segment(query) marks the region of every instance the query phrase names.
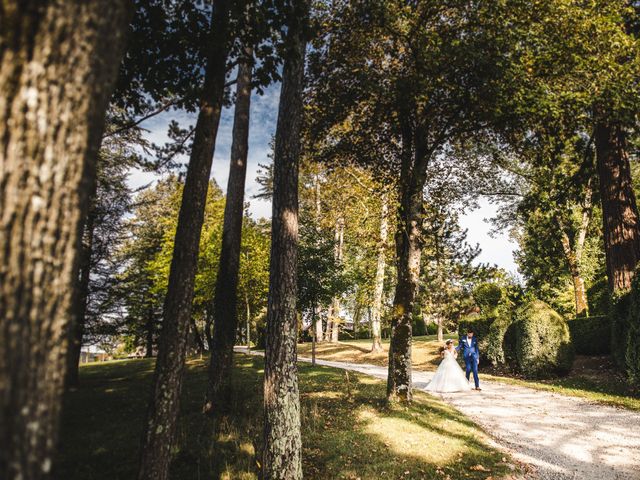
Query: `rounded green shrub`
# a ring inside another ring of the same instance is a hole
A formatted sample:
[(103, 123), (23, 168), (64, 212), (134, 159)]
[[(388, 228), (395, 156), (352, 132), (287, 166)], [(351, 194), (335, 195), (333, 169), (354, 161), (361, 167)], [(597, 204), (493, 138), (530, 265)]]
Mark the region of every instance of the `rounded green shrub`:
[(497, 284), (487, 282), (479, 284), (475, 287), (472, 293), (475, 302), (484, 315), (494, 316), (494, 311), (500, 304), (503, 294), (502, 290)]
[[(620, 345), (624, 345), (626, 370), (628, 374), (630, 382), (635, 385), (640, 385), (640, 271), (637, 271), (632, 283), (632, 287), (627, 296), (628, 298), (627, 303), (629, 306), (625, 324), (617, 328), (622, 330), (621, 334), (627, 337), (612, 337), (612, 346), (613, 350), (620, 349)], [(615, 335), (615, 330), (611, 335)]]
[(538, 378), (567, 374), (571, 369), (575, 354), (568, 325), (566, 321), (546, 303), (539, 300), (535, 300), (526, 304), (518, 310), (515, 324), (515, 356), (518, 370), (527, 377)]
[(489, 327), (486, 345), (486, 356), (493, 366), (506, 364), (506, 357), (503, 344), (506, 332), (511, 323), (511, 319), (507, 317), (498, 317)]
[(611, 322), (607, 316), (595, 316), (593, 317), (581, 317), (568, 321), (569, 328), (573, 345), (577, 354), (588, 355), (599, 355), (611, 353)]

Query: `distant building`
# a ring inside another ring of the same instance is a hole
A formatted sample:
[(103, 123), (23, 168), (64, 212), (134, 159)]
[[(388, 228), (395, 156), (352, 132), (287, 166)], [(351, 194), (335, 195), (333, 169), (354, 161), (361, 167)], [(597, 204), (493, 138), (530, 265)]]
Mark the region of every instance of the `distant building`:
[(95, 345), (87, 345), (81, 347), (80, 363), (86, 363), (104, 361), (108, 360), (112, 358), (108, 353), (99, 347)]

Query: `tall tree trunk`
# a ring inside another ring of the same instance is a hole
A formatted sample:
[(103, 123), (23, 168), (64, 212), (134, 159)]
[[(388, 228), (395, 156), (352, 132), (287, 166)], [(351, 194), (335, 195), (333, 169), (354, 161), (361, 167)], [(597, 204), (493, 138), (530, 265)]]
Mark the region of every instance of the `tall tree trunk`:
[(411, 354), (412, 332), (411, 319), (419, 283), (422, 242), (423, 204), (423, 191), (426, 178), (426, 171), (429, 157), (423, 145), (416, 145), (414, 152), (415, 137), (405, 125), (403, 139), (403, 159), (400, 181), (400, 202), (398, 208), (398, 229), (395, 236), (397, 265), (397, 281), (393, 304), (393, 315), (391, 323), (391, 333), (388, 368), (387, 397), (389, 401), (412, 402), (412, 365)]
[(147, 318), (145, 327), (146, 331), (146, 340), (145, 357), (149, 358), (153, 357), (153, 349), (154, 343), (153, 338), (155, 318), (153, 305), (150, 304), (147, 311)]
[(87, 305), (88, 300), (94, 231), (95, 227), (95, 188), (92, 188), (89, 203), (89, 211), (87, 216), (81, 241), (81, 245), (79, 259), (79, 273), (74, 290), (73, 308), (74, 310), (74, 321), (70, 331), (70, 340), (66, 381), (67, 387), (74, 387), (78, 385), (79, 381), (79, 367), (82, 343), (85, 329)]
[(602, 204), (604, 240), (609, 288), (612, 292), (625, 291), (630, 288), (635, 268), (640, 258), (640, 237), (638, 211), (632, 184), (625, 131), (619, 125), (608, 125), (601, 122), (596, 125), (595, 134), (596, 155), (600, 185), (600, 195)]
[(442, 342), (444, 341), (443, 328), (443, 320), (442, 316), (438, 315), (437, 318), (437, 338), (438, 342)]
[(174, 437), (185, 359), (200, 239), (210, 175), (224, 91), (228, 36), (229, 4), (227, 0), (215, 1), (209, 40), (209, 49), (201, 101), (179, 214), (166, 298), (163, 313), (163, 321), (151, 395), (144, 427), (138, 476), (138, 480), (167, 480)]
[(95, 180), (95, 162), (104, 124), (105, 112), (123, 50), (131, 6), (124, 0), (82, 2), (70, 1), (43, 2), (30, 0), (9, 0), (2, 3), (0, 19), (0, 214), (0, 389), (0, 478), (29, 480), (49, 478), (56, 446), (62, 395), (68, 362), (68, 344), (74, 285), (78, 275), (80, 240), (90, 187)]
[(298, 190), (298, 176), (301, 127), (303, 111), (302, 98), (306, 42), (304, 38), (309, 5), (306, 0), (294, 1), (288, 20), (287, 49), (284, 66), (274, 153), (274, 181), (270, 268), (270, 282), (267, 317), (264, 386), (264, 406), (265, 410), (263, 464), (263, 480), (302, 480), (300, 405), (296, 360), (297, 330), (296, 300), (297, 294)]
[(245, 48), (243, 61), (239, 65), (237, 77), (237, 86), (230, 168), (227, 190), (218, 277), (215, 291), (213, 341), (208, 372), (208, 382), (207, 397), (204, 410), (209, 415), (224, 409), (230, 402), (233, 351), (238, 323), (237, 306), (237, 291), (239, 270), (245, 183), (247, 162), (253, 52), (251, 48)]
[(249, 298), (248, 293), (245, 297), (246, 315), (246, 337), (247, 349), (250, 350), (251, 346), (251, 312)]
[[(314, 176), (314, 190), (315, 210), (316, 230), (319, 235), (320, 233), (321, 203), (321, 191), (320, 176), (318, 172)], [(321, 342), (324, 340), (324, 335), (321, 314), (321, 306), (316, 304), (314, 308), (314, 314), (315, 342)]]
[(377, 256), (377, 262), (373, 300), (371, 310), (372, 320), (371, 322), (373, 339), (371, 352), (379, 352), (383, 350), (381, 342), (381, 319), (382, 301), (384, 285), (386, 262), (386, 247), (388, 236), (388, 199), (386, 193), (382, 198), (378, 249)]
[[(345, 222), (344, 217), (341, 216), (336, 220), (334, 238), (335, 243), (334, 246), (334, 257), (336, 262), (341, 262), (343, 258), (344, 242), (344, 234)], [(332, 313), (331, 329), (330, 334), (326, 339), (335, 344), (339, 341), (340, 322), (339, 318), (340, 310), (340, 300), (337, 296), (332, 299), (331, 311)]]

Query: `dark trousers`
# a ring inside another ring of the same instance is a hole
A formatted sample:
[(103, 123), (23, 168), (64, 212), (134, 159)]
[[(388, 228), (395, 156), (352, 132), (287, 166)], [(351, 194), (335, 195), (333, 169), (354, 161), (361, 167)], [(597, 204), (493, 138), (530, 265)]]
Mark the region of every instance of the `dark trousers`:
[(478, 365), (477, 359), (472, 355), (465, 357), (466, 375), (467, 380), (469, 380), (471, 371), (473, 373), (475, 388), (479, 388)]

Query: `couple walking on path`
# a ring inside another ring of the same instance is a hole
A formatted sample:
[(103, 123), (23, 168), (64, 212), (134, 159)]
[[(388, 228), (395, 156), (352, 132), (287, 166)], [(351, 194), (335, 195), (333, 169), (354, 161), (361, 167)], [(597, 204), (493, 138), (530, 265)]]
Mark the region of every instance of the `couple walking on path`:
[[(444, 348), (441, 353), (443, 358), (432, 380), (426, 388), (427, 391), (445, 393), (472, 390), (469, 380), (472, 372), (476, 391), (481, 389), (479, 384), (478, 369), (480, 354), (479, 356), (478, 340), (471, 329), (468, 329), (466, 336), (461, 337), (458, 346), (454, 347), (454, 340), (447, 340)], [(465, 364), (466, 376), (458, 364), (456, 359), (459, 350), (462, 354)]]

